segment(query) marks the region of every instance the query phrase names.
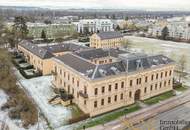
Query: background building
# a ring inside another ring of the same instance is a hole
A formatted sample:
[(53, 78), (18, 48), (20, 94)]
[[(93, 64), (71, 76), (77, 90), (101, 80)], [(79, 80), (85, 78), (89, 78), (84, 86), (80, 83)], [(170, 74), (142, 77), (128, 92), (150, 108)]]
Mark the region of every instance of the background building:
[[(27, 26), (29, 33), (28, 31), (28, 36), (34, 38), (41, 38), (42, 33), (43, 29), (45, 33), (47, 38), (59, 38), (65, 36), (69, 36), (75, 33), (77, 33), (77, 30), (76, 25), (75, 25), (71, 23), (54, 23), (50, 24), (40, 23), (32, 23), (29, 22), (28, 21)], [(12, 29), (12, 25), (15, 23), (7, 23), (8, 28), (11, 29)]]
[(120, 32), (116, 32), (115, 31), (111, 32), (102, 32), (93, 34), (90, 38), (90, 47), (95, 48), (116, 48), (121, 47), (124, 40), (123, 36)]
[(157, 23), (153, 26), (149, 28), (148, 33), (155, 37), (160, 37), (162, 35), (162, 31), (164, 27), (167, 27), (168, 28), (168, 32), (169, 36), (168, 37), (178, 40), (182, 40), (189, 41), (190, 39), (190, 23), (188, 19), (186, 20), (182, 18), (178, 19), (170, 19), (166, 22), (164, 23), (166, 24), (159, 24), (159, 22)]
[(88, 33), (86, 34), (90, 33), (101, 32), (114, 31), (114, 25), (112, 21), (113, 20), (107, 19), (82, 19), (84, 20), (80, 20), (77, 24), (77, 31), (80, 33)]
[(41, 38), (42, 30), (44, 30), (46, 34), (47, 38), (56, 38), (62, 36), (60, 35), (64, 36), (71, 35), (74, 33), (76, 33), (76, 26), (73, 24), (66, 24), (60, 23), (54, 24), (56, 23), (52, 24), (38, 23), (27, 23), (28, 28), (29, 32), (28, 36), (36, 38)]

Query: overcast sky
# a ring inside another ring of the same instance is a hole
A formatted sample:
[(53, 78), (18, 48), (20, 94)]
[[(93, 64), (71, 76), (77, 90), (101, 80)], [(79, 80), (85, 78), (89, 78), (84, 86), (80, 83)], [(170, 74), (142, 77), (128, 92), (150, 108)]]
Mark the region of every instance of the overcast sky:
[(0, 5), (9, 6), (28, 6), (43, 7), (47, 7), (66, 8), (114, 8), (119, 9), (117, 8), (128, 9), (138, 9), (157, 10), (190, 10), (190, 0), (0, 0)]

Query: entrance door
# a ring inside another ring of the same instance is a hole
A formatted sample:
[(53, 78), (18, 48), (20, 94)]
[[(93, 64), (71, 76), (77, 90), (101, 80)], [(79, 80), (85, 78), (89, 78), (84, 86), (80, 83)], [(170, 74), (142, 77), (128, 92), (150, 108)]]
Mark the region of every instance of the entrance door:
[(135, 93), (135, 101), (136, 101), (140, 100), (140, 94), (141, 92), (139, 88)]

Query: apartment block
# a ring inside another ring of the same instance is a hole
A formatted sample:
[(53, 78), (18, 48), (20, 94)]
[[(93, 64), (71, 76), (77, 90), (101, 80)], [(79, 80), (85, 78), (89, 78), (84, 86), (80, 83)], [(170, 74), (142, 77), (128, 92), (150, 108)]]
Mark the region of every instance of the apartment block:
[(112, 20), (108, 19), (82, 19), (84, 20), (80, 20), (77, 24), (77, 31), (80, 33), (88, 33), (86, 34), (90, 33), (103, 32), (111, 31), (114, 31), (114, 22), (113, 24)]

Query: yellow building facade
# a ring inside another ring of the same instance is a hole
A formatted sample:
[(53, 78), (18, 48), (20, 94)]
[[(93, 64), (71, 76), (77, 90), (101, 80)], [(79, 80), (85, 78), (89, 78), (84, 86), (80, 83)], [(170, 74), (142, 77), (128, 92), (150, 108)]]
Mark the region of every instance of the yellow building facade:
[(88, 47), (84, 47), (79, 45), (71, 44), (61, 44), (49, 46), (46, 46), (40, 47), (35, 44), (32, 43), (28, 41), (23, 41), (18, 44), (18, 51), (23, 53), (24, 56), (26, 60), (29, 64), (33, 65), (33, 67), (37, 70), (43, 74), (41, 75), (47, 75), (51, 74), (53, 67), (52, 57), (61, 56), (66, 54), (69, 53), (79, 50), (88, 49)]
[[(68, 93), (73, 95), (73, 102), (78, 105), (80, 109), (91, 116), (91, 117), (117, 109), (134, 103), (138, 100), (144, 100), (163, 93), (169, 91), (173, 89), (173, 76), (175, 64), (172, 60), (162, 55), (154, 56), (134, 56), (134, 54), (119, 54), (115, 57), (119, 60), (104, 64), (97, 64), (89, 61), (87, 57), (79, 53), (66, 54), (66, 55), (54, 58), (53, 59), (54, 72), (53, 85), (55, 89), (64, 89)], [(89, 55), (87, 52), (87, 56)], [(103, 56), (106, 57), (106, 55)]]
[(52, 60), (53, 54), (52, 54), (46, 50), (37, 46), (37, 45), (31, 43), (29, 42), (23, 41), (19, 44), (18, 45), (18, 51), (23, 53), (24, 56), (26, 61), (30, 64), (34, 66), (33, 67), (37, 70), (43, 74), (41, 75), (46, 75), (51, 74), (52, 66), (53, 68)]
[(124, 39), (123, 38), (122, 34), (118, 32), (99, 32), (101, 33), (96, 33), (91, 36), (90, 39), (90, 47), (95, 48), (117, 48), (121, 47)]

